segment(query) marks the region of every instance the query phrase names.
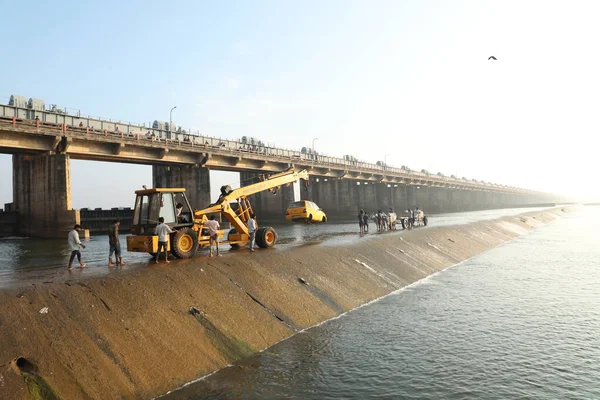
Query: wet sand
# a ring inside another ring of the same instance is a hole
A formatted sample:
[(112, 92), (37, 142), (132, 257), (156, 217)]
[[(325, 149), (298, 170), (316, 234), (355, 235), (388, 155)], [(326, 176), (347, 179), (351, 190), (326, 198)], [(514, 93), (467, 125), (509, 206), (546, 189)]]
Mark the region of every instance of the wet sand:
[[(561, 216), (566, 212), (559, 208), (465, 225), (416, 229), (408, 232), (374, 235), (364, 238), (337, 236), (332, 243), (316, 241), (316, 245), (293, 246), (250, 253), (246, 250), (231, 252), (219, 258), (202, 257), (165, 264), (128, 267), (99, 276), (90, 275), (91, 269), (56, 278), (50, 283), (37, 283), (2, 289), (0, 295), (0, 398), (27, 398), (30, 391), (40, 387), (52, 390), (63, 398), (152, 398), (212, 372), (309, 327), (327, 320), (512, 239)], [(40, 313), (47, 306), (48, 313)]]

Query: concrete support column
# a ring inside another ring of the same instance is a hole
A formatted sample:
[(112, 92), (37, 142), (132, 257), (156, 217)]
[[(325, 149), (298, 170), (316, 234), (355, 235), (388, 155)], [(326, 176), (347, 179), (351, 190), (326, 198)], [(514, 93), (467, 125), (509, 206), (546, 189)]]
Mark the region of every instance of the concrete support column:
[[(283, 220), (285, 217), (285, 212), (287, 208), (294, 200), (294, 192), (293, 183), (288, 186), (283, 186), (274, 194), (269, 191), (263, 191), (249, 196), (250, 201), (252, 208), (258, 219), (269, 220)], [(246, 186), (260, 181), (259, 173), (248, 171), (242, 171), (240, 174), (240, 181), (242, 186)]]
[(484, 192), (478, 190), (474, 190), (473, 193), (473, 200), (474, 206), (476, 210), (480, 210), (485, 208), (483, 204), (484, 200)]
[(416, 186), (410, 185), (406, 187), (406, 208), (409, 209), (413, 209), (416, 207), (417, 203), (417, 197), (416, 193), (418, 189), (416, 189)]
[(310, 177), (309, 191), (301, 191), (301, 198), (304, 200), (309, 200), (314, 202), (325, 211), (329, 218), (348, 218), (356, 214), (359, 200), (359, 195), (357, 191), (356, 181), (345, 179), (314, 177)]
[(79, 211), (72, 210), (70, 179), (70, 160), (67, 154), (27, 155), (16, 154), (13, 158), (13, 203), (19, 214), (19, 224), (18, 229), (20, 235), (43, 237), (58, 237), (65, 238), (74, 225), (80, 223)]
[(493, 207), (493, 196), (492, 192), (486, 191), (483, 192), (483, 208), (486, 209), (492, 209)]
[(415, 203), (412, 208), (417, 207), (422, 210), (429, 210), (430, 206), (429, 190), (430, 188), (426, 186), (417, 186), (415, 192)]
[(471, 191), (464, 189), (458, 189), (455, 193), (456, 202), (457, 206), (456, 211), (469, 211), (473, 210), (473, 207), (471, 199)]
[(355, 194), (354, 198), (356, 206), (356, 211), (362, 208), (371, 212), (370, 210), (377, 211), (380, 207), (377, 196), (377, 183), (373, 182), (361, 182), (360, 186), (355, 184)]
[(174, 166), (154, 165), (152, 169), (153, 185), (156, 188), (185, 188), (188, 199), (193, 209), (202, 209), (208, 207), (211, 202), (210, 195), (211, 191), (210, 184), (210, 176), (208, 168), (191, 166)]
[(407, 186), (398, 184), (398, 186), (394, 188), (393, 192), (393, 200), (396, 213), (401, 213), (408, 208), (407, 195)]
[(424, 212), (431, 213), (438, 213), (450, 210), (449, 209), (448, 194), (446, 188), (436, 187), (429, 187), (429, 203), (428, 207)]
[(391, 184), (383, 183), (378, 183), (374, 185), (376, 190), (376, 196), (378, 208), (385, 212), (388, 212), (390, 208), (395, 209), (394, 204), (394, 199), (393, 192), (395, 188)]

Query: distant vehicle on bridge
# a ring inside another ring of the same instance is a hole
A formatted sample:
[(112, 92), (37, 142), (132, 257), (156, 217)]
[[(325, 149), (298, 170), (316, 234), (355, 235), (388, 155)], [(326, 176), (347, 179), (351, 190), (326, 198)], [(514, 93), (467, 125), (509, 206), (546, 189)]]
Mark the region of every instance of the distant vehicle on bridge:
[(358, 159), (355, 157), (351, 155), (344, 155), (343, 158), (345, 161), (349, 162), (353, 165), (356, 165), (358, 163)]

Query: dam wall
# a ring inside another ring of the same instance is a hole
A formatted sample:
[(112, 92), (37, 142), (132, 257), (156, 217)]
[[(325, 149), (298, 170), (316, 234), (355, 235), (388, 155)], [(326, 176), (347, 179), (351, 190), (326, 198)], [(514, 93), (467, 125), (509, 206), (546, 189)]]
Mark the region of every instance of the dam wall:
[(73, 274), (69, 280), (57, 280), (0, 291), (0, 398), (13, 399), (41, 398), (36, 393), (44, 393), (47, 398), (78, 399), (147, 399), (164, 393), (212, 372), (310, 327), (337, 316), (506, 242), (565, 215), (568, 209), (555, 208), (495, 220), (450, 227), (433, 227), (347, 238), (334, 245), (327, 242), (316, 245), (272, 249), (250, 253), (246, 250), (233, 251), (214, 259), (202, 256), (191, 259), (139, 268), (118, 270), (107, 276), (86, 279), (84, 274)]

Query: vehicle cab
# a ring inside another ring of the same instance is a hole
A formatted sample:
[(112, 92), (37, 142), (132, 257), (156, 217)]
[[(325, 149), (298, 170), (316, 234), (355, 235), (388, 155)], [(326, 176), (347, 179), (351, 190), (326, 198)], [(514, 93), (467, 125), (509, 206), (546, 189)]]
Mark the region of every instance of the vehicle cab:
[[(181, 188), (173, 189), (168, 189), (155, 188), (135, 191), (136, 195), (132, 228), (132, 233), (137, 234), (153, 234), (156, 226), (160, 217), (164, 217), (164, 222), (172, 228), (189, 227), (194, 224), (192, 210), (185, 194), (185, 189)], [(178, 210), (177, 205), (181, 206)]]
[[(133, 235), (127, 237), (127, 251), (155, 253), (158, 245), (158, 237), (153, 234), (160, 217), (164, 218), (164, 222), (172, 229), (192, 228), (194, 224), (194, 220), (193, 213), (183, 188), (171, 188), (167, 189), (159, 188), (136, 190), (136, 196), (132, 226), (131, 231)], [(167, 244), (168, 250), (171, 250), (171, 238)]]

